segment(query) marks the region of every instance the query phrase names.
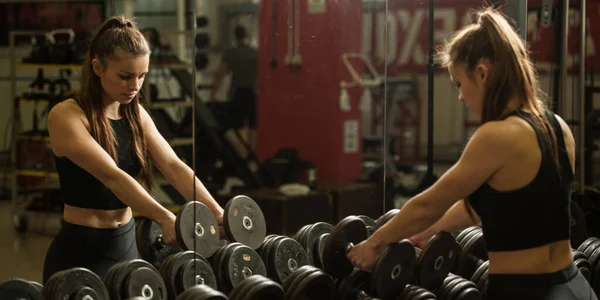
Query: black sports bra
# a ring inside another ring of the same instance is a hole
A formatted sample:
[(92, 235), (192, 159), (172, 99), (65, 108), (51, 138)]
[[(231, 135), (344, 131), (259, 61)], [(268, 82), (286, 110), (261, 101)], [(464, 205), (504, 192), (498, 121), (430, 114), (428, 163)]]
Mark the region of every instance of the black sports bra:
[[(72, 206), (91, 209), (106, 210), (114, 210), (128, 207), (119, 199), (103, 184), (94, 176), (74, 163), (66, 157), (59, 157), (55, 156), (56, 166), (59, 177), (61, 191), (65, 204)], [(109, 120), (114, 131), (118, 143), (116, 147), (116, 151), (118, 156), (118, 166), (129, 175), (136, 176), (141, 172), (141, 164), (134, 151), (132, 133), (131, 129), (126, 118), (118, 120)]]

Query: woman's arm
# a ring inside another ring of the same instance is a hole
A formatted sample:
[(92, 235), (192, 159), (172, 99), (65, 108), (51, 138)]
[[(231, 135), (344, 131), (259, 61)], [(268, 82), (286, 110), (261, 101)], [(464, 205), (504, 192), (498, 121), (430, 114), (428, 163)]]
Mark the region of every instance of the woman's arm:
[[(193, 170), (178, 157), (172, 148), (157, 129), (152, 119), (145, 109), (140, 104), (140, 114), (145, 133), (147, 138), (148, 146), (154, 162), (169, 183), (188, 201), (193, 201), (195, 192), (196, 199), (207, 205), (220, 222), (224, 210), (216, 201), (198, 178), (194, 176)], [(194, 180), (196, 189), (194, 191)]]
[(448, 209), (458, 201), (467, 197), (486, 181), (503, 166), (505, 161), (511, 158), (515, 151), (510, 145), (514, 142), (516, 130), (499, 122), (488, 122), (480, 127), (467, 145), (459, 161), (453, 166), (431, 187), (408, 201), (396, 216), (374, 233), (369, 239), (377, 248), (410, 237), (427, 229), (440, 219)]
[(118, 167), (116, 163), (89, 133), (84, 123), (85, 117), (83, 111), (73, 103), (65, 101), (54, 106), (48, 116), (48, 127), (51, 146), (54, 152), (61, 156), (65, 156), (79, 166), (94, 176), (117, 196), (123, 202), (139, 213), (159, 224), (164, 224), (174, 218), (173, 214), (153, 199), (141, 185), (132, 177)]
[(466, 208), (464, 200), (461, 200), (456, 203), (444, 214), (442, 218), (424, 231), (410, 238), (413, 243), (419, 247), (420, 247), (430, 239), (434, 235), (443, 231), (452, 233), (466, 228), (472, 226), (481, 224), (481, 220), (474, 210), (472, 212), (474, 218), (471, 218)]

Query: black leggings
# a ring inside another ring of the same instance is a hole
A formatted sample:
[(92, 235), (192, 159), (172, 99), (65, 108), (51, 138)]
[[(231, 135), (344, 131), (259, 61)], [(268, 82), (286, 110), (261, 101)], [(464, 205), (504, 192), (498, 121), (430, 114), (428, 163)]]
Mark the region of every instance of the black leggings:
[(82, 267), (90, 270), (103, 279), (108, 269), (117, 263), (138, 258), (135, 230), (135, 222), (133, 218), (128, 223), (121, 227), (112, 229), (96, 228), (88, 227), (65, 222), (57, 235), (51, 244), (46, 254), (43, 273), (43, 284), (55, 273), (59, 271), (76, 267)]
[(489, 274), (489, 286), (487, 291), (486, 300), (506, 299), (515, 300), (519, 299), (538, 300), (569, 300), (573, 299), (582, 300), (597, 300), (597, 297), (590, 285), (579, 271), (574, 264), (562, 270), (553, 273), (545, 274), (525, 275)]

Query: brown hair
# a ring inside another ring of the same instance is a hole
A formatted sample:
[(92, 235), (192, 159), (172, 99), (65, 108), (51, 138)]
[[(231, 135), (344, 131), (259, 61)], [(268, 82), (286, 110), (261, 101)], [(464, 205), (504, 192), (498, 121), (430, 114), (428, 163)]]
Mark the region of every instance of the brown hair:
[(548, 99), (541, 89), (536, 76), (536, 71), (527, 51), (525, 43), (502, 14), (491, 7), (483, 9), (477, 13), (477, 22), (466, 26), (455, 33), (438, 54), (442, 65), (446, 67), (460, 64), (464, 65), (468, 76), (473, 78), (476, 66), (484, 59), (490, 62), (490, 68), (489, 77), (485, 84), (482, 113), (482, 123), (503, 119), (512, 111), (506, 111), (508, 100), (514, 97), (520, 101), (520, 108), (528, 109), (531, 113), (532, 120), (542, 133), (542, 142), (551, 150), (552, 160), (559, 171), (558, 150), (555, 134), (545, 112), (548, 107)]
[[(98, 30), (93, 39), (83, 64), (80, 88), (74, 99), (82, 108), (90, 124), (90, 132), (93, 137), (107, 152), (114, 160), (118, 162), (115, 146), (117, 142), (114, 132), (104, 111), (103, 102), (101, 97), (103, 88), (99, 77), (94, 71), (92, 65), (92, 59), (97, 58), (105, 68), (111, 59), (120, 58), (125, 55), (132, 56), (146, 55), (150, 54), (150, 48), (145, 38), (132, 21), (121, 16), (108, 18)], [(134, 151), (141, 164), (141, 179), (148, 189), (152, 188), (150, 161), (146, 138), (141, 123), (139, 107), (140, 97), (138, 93), (130, 103), (119, 107), (119, 111), (128, 121), (129, 125), (132, 130)]]

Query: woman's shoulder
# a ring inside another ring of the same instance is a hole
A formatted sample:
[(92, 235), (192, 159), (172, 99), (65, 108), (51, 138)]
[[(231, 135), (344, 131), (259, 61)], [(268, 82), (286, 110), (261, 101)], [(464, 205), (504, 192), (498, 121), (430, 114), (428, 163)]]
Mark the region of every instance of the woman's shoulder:
[(87, 127), (87, 119), (83, 110), (75, 100), (70, 98), (60, 102), (51, 108), (48, 116), (48, 120), (49, 126), (55, 122), (83, 122)]

